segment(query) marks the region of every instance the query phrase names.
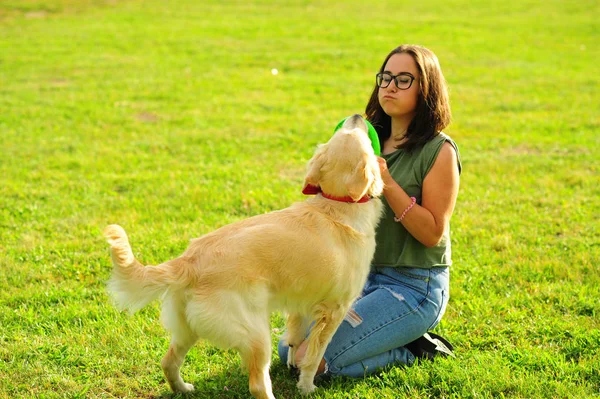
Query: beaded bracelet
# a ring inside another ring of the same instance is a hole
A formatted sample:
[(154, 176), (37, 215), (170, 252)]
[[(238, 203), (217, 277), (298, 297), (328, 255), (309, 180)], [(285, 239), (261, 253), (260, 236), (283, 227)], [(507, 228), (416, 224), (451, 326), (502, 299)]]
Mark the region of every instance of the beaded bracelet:
[(397, 222), (401, 222), (404, 218), (406, 215), (416, 203), (416, 198), (414, 197), (410, 197), (411, 201), (412, 201), (410, 205), (404, 210), (400, 217), (394, 217), (394, 221)]

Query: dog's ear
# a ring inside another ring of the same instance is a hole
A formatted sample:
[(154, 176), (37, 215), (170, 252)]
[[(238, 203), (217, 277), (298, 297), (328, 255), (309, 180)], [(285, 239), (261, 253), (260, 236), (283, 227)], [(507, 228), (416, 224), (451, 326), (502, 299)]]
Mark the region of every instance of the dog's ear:
[(324, 144), (318, 147), (308, 164), (306, 177), (305, 175), (304, 187), (309, 186), (319, 186), (321, 178), (321, 169), (324, 164), (325, 160), (325, 153), (327, 149), (326, 145)]
[(372, 174), (367, 169), (367, 157), (363, 156), (354, 170), (346, 178), (345, 185), (349, 195), (355, 202), (357, 201), (367, 194), (372, 183), (373, 178)]
[(379, 164), (375, 158), (367, 162), (367, 166), (365, 170), (367, 174), (368, 178), (370, 182), (369, 188), (367, 194), (372, 197), (378, 197), (383, 193), (384, 184), (381, 175)]

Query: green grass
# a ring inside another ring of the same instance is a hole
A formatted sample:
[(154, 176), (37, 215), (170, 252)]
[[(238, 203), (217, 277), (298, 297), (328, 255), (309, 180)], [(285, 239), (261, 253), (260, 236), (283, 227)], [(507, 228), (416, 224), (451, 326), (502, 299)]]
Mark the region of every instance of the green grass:
[[(439, 330), (455, 344), (458, 358), (393, 369), (363, 380), (338, 379), (321, 385), (314, 398), (584, 398), (600, 396), (600, 193), (599, 6), (596, 0), (495, 2), (457, 0), (408, 3), (386, 2), (239, 1), (151, 0), (0, 0), (0, 397), (171, 397), (159, 365), (169, 341), (158, 320), (158, 303), (129, 318), (112, 307), (104, 289), (111, 265), (101, 231), (107, 223), (119, 223), (128, 230), (136, 255), (149, 265), (181, 254), (190, 239), (245, 217), (281, 208), (299, 200), (305, 164), (317, 144), (327, 140), (338, 119), (363, 110), (374, 81), (374, 73), (390, 49), (403, 42), (423, 44), (437, 53), (451, 88), (454, 122), (447, 131), (459, 144), (464, 165), (459, 198), (452, 224), (454, 248), (451, 301)], [(185, 379), (195, 384), (198, 398), (249, 398), (247, 382), (236, 355), (202, 343), (192, 350), (182, 371)], [(272, 377), (277, 398), (297, 398), (295, 379), (274, 358)], [(282, 316), (273, 315), (273, 328), (282, 328)]]

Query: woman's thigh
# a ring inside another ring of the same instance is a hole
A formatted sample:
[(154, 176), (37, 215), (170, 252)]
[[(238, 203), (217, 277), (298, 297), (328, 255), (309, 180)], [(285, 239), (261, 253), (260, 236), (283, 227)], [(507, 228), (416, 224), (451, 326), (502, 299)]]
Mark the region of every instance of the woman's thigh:
[(404, 269), (381, 268), (371, 275), (361, 297), (357, 300), (327, 347), (325, 358), (330, 368), (341, 368), (359, 361), (402, 346), (418, 338), (438, 323), (448, 298), (448, 275), (447, 268), (422, 269)]

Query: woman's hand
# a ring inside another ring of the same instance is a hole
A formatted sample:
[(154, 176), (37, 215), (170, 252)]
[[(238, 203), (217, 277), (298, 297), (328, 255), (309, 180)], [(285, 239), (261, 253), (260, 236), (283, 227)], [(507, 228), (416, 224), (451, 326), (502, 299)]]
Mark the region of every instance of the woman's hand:
[(380, 173), (385, 186), (389, 186), (390, 184), (394, 182), (394, 181), (388, 169), (386, 160), (385, 159), (381, 157), (377, 157), (378, 163), (379, 163)]

